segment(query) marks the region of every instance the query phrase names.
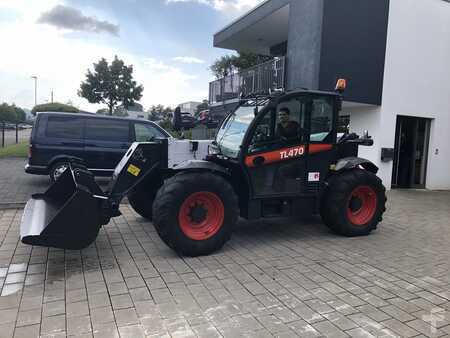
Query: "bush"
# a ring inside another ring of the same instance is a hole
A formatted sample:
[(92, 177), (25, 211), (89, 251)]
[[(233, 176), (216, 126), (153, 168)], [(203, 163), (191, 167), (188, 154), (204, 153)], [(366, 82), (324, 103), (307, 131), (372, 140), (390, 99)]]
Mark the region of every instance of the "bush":
[(37, 105), (32, 109), (31, 113), (34, 115), (39, 112), (61, 112), (74, 113), (78, 113), (79, 109), (70, 105), (54, 102), (56, 103), (49, 103)]

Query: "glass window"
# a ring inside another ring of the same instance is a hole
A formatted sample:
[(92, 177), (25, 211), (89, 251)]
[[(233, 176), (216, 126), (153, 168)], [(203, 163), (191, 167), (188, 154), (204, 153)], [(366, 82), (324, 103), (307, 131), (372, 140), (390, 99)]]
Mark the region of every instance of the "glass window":
[(83, 118), (74, 117), (66, 116), (68, 117), (58, 116), (49, 116), (47, 121), (46, 136), (49, 137), (59, 138), (74, 139), (83, 139)]
[(297, 96), (296, 98), (282, 102), (277, 107), (276, 139), (290, 143), (297, 143), (305, 141), (305, 135), (304, 131), (305, 125), (305, 113), (306, 105), (303, 98)]
[(124, 142), (129, 142), (129, 122), (125, 120), (124, 121), (108, 119), (93, 119), (87, 119), (86, 126), (86, 139), (103, 141)]
[(311, 129), (310, 142), (323, 142), (329, 136), (332, 131), (333, 127), (333, 98), (323, 97), (319, 98), (313, 99), (312, 105), (311, 116)]
[(234, 158), (238, 156), (241, 144), (244, 137), (249, 126), (255, 117), (255, 105), (246, 105), (238, 108), (228, 119), (220, 129), (216, 137), (216, 141), (219, 145), (223, 155)]
[(160, 130), (149, 124), (137, 123), (136, 122), (134, 126), (135, 130), (135, 140), (138, 142), (147, 142), (159, 137), (164, 137), (164, 136)]

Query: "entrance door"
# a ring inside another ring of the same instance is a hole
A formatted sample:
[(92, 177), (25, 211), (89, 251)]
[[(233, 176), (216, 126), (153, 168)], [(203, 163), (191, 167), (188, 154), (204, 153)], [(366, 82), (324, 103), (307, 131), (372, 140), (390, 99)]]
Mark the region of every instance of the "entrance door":
[(397, 119), (396, 130), (395, 155), (393, 167), (392, 184), (393, 188), (425, 188), (430, 128), (430, 119), (414, 117), (398, 116)]

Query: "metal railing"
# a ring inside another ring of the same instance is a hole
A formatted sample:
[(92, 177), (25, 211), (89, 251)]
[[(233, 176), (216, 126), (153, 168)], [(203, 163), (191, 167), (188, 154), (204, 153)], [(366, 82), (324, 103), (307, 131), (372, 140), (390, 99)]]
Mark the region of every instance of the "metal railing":
[(254, 93), (267, 93), (271, 89), (279, 89), (285, 87), (285, 71), (286, 57), (279, 57), (270, 61), (263, 63), (242, 71), (211, 82), (209, 86), (209, 98), (210, 104), (221, 102), (239, 97), (239, 94), (247, 95)]
[(17, 144), (30, 138), (31, 131), (31, 126), (22, 122), (21, 123), (17, 122), (13, 123), (10, 122), (0, 121), (0, 149), (9, 145)]

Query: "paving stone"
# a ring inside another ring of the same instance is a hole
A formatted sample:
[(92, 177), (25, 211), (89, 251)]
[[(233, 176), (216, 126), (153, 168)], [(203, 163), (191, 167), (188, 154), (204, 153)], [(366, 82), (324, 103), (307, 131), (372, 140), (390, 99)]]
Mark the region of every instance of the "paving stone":
[(350, 239), (337, 236), (329, 232), (319, 221), (267, 220), (262, 223), (240, 221), (231, 241), (221, 250), (207, 257), (190, 258), (177, 256), (162, 243), (151, 224), (138, 216), (125, 204), (121, 206), (122, 215), (102, 228), (95, 244), (81, 251), (68, 251), (27, 246), (20, 243), (18, 238), (21, 210), (0, 211), (0, 336), (33, 335), (38, 328), (42, 337), (74, 335), (90, 337), (149, 336), (159, 337), (198, 336), (304, 337), (329, 336), (377, 337), (430, 336), (428, 316), (444, 318), (436, 322), (437, 336), (450, 335), (450, 275), (449, 270), (450, 252), (448, 248), (450, 209), (450, 193), (391, 191), (389, 195), (389, 208), (379, 229), (370, 236)]
[(16, 326), (26, 326), (34, 324), (40, 324), (41, 318), (41, 309), (36, 309), (34, 310), (30, 310), (22, 312), (19, 312), (17, 320)]
[(16, 328), (14, 334), (14, 338), (38, 338), (40, 335), (40, 324), (34, 324), (36, 325), (31, 325), (27, 326), (19, 327)]

